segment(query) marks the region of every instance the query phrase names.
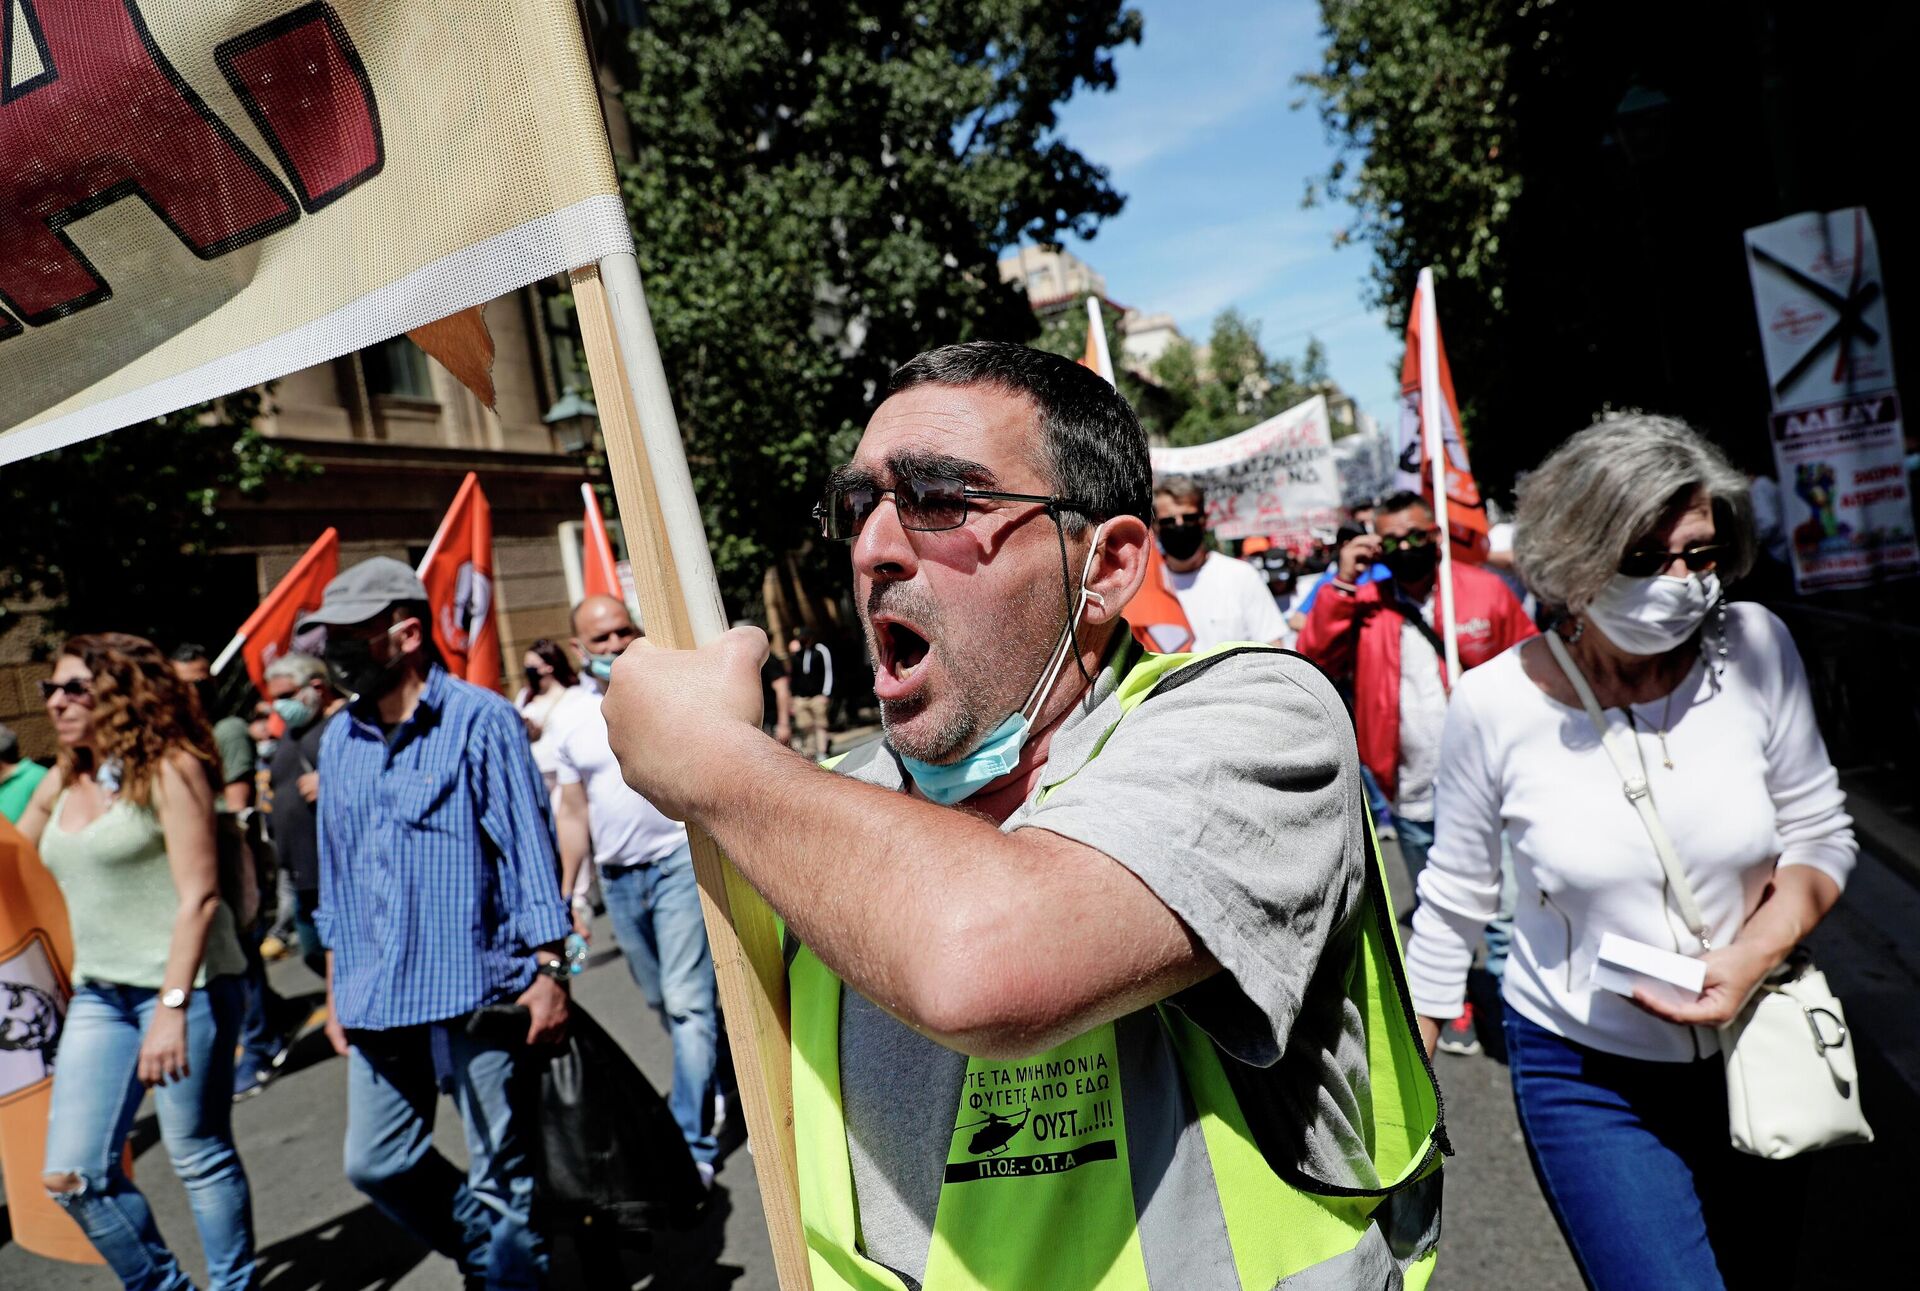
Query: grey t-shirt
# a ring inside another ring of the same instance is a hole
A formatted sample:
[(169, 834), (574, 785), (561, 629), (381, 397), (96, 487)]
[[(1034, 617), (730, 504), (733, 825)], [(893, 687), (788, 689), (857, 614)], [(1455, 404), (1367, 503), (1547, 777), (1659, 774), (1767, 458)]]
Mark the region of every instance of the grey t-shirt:
[[(1350, 719), (1332, 686), (1310, 663), (1276, 651), (1235, 655), (1173, 675), (1133, 713), (1089, 762), (1100, 737), (1120, 719), (1117, 679), (1138, 653), (1128, 640), (1102, 671), (1090, 700), (1056, 731), (1042, 785), (1058, 785), (1042, 805), (1030, 798), (1002, 829), (1041, 828), (1098, 849), (1133, 872), (1194, 931), (1225, 970), (1171, 1001), (1241, 1065), (1234, 1082), (1251, 1119), (1275, 1128), (1298, 1164), (1319, 1179), (1371, 1187), (1358, 1109), (1366, 1089), (1367, 1055), (1361, 1018), (1345, 998), (1344, 972), (1358, 928), (1368, 856), (1357, 758)], [(968, 1058), (927, 1039), (848, 988), (842, 1000), (841, 1085), (863, 1251), (917, 1284), (923, 1275)], [(841, 771), (884, 788), (903, 788), (904, 772), (882, 744), (851, 754)]]

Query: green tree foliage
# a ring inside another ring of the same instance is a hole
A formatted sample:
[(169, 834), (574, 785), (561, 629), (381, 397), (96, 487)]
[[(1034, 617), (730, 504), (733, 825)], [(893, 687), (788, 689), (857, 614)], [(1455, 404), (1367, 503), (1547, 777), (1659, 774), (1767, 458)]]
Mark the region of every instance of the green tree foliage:
[(252, 428), (262, 403), (258, 389), (250, 390), (9, 465), (0, 474), (0, 632), (13, 627), (25, 608), (37, 609), (54, 638), (78, 631), (119, 630), (144, 635), (165, 646), (237, 628), (238, 622), (209, 624), (205, 615), (216, 582), (211, 557), (229, 531), (217, 505), (223, 499), (256, 497), (275, 480), (300, 474), (311, 468)]
[[(1114, 363), (1117, 389), (1134, 407), (1150, 436), (1163, 439), (1179, 413), (1159, 384), (1144, 379), (1126, 365), (1123, 349), (1124, 337), (1120, 326), (1121, 310), (1103, 301), (1102, 318), (1110, 358)], [(1071, 307), (1052, 314), (1043, 322), (1039, 336), (1030, 342), (1035, 347), (1078, 360), (1085, 356), (1088, 325), (1086, 299), (1083, 295)]]
[(1177, 411), (1166, 431), (1167, 443), (1178, 447), (1212, 441), (1242, 431), (1310, 397), (1314, 387), (1327, 380), (1325, 352), (1317, 340), (1310, 339), (1300, 360), (1269, 357), (1259, 340), (1259, 325), (1230, 308), (1215, 317), (1205, 355), (1189, 342), (1177, 339), (1153, 365), (1153, 376)]
[[(1311, 337), (1300, 359), (1270, 359), (1259, 340), (1259, 324), (1230, 308), (1216, 317), (1205, 353), (1187, 341), (1177, 339), (1153, 365), (1146, 379), (1124, 362), (1118, 309), (1107, 307), (1102, 312), (1119, 391), (1133, 404), (1154, 441), (1178, 447), (1207, 442), (1242, 431), (1310, 397), (1317, 385), (1328, 380), (1324, 347)], [(1080, 360), (1085, 353), (1087, 316), (1083, 297), (1074, 307), (1050, 316), (1034, 346)]]
[(654, 0), (633, 38), (626, 101), (638, 158), (622, 172), (655, 322), (724, 588), (737, 605), (751, 600), (769, 560), (806, 540), (808, 511), (830, 467), (847, 452), (892, 367), (930, 346), (978, 337), (1031, 338), (1036, 328), (1023, 296), (998, 280), (997, 251), (1018, 241), (1090, 234), (1123, 203), (1102, 170), (1056, 136), (1056, 107), (1080, 87), (1111, 88), (1115, 46), (1140, 39), (1141, 18), (1117, 0), (801, 0), (770, 6), (719, 0)]

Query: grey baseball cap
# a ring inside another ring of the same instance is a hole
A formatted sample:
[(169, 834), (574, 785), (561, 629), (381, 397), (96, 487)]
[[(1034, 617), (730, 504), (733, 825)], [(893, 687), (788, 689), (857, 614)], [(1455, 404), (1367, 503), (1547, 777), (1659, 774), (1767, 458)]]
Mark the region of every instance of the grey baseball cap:
[(369, 558), (339, 574), (326, 585), (321, 608), (301, 618), (295, 626), (297, 636), (316, 626), (344, 626), (364, 622), (396, 603), (411, 601), (424, 602), (429, 599), (424, 585), (412, 569), (401, 561), (383, 556)]

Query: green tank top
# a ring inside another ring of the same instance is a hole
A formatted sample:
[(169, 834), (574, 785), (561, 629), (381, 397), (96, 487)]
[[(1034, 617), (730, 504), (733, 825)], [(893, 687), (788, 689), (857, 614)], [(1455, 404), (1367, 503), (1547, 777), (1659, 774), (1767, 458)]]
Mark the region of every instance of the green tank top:
[[(58, 796), (40, 844), (41, 857), (59, 884), (68, 907), (74, 946), (73, 979), (159, 989), (163, 985), (179, 897), (169, 869), (162, 828), (153, 810), (120, 799), (85, 827), (70, 832), (60, 825), (67, 793)], [(194, 984), (202, 987), (209, 978), (244, 972), (245, 963), (231, 910), (221, 901), (210, 926), (203, 963)]]

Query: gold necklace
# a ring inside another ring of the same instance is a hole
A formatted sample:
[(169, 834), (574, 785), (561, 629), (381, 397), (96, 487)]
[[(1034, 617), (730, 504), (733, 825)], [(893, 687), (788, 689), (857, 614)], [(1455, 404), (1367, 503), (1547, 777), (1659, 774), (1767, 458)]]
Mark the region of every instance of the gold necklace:
[[(1671, 723), (1671, 708), (1675, 692), (1669, 692), (1664, 705), (1661, 725), (1655, 732), (1660, 747), (1663, 764), (1667, 770), (1674, 770), (1675, 766), (1667, 745), (1667, 736)], [(1630, 703), (1624, 707), (1629, 724), (1637, 733), (1637, 723), (1633, 710), (1633, 705)]]

